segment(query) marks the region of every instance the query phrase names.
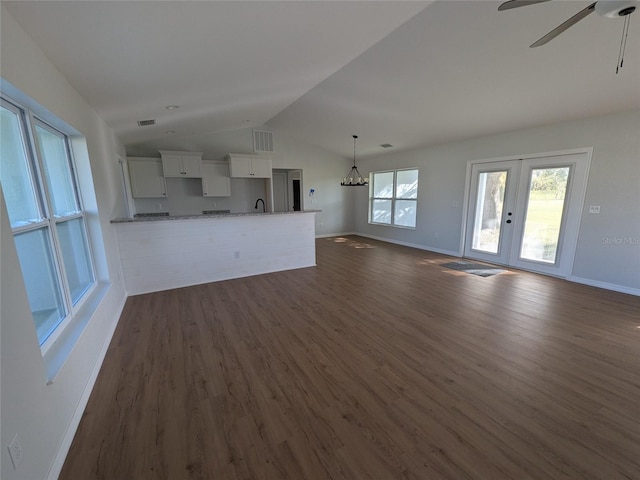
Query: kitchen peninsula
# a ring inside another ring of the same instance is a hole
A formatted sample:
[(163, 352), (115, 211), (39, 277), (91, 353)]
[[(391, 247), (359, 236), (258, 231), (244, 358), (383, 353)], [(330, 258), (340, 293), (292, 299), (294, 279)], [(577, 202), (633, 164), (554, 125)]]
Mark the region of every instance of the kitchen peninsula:
[(267, 213), (243, 213), (127, 218), (111, 220), (116, 229), (125, 284), (129, 295), (134, 295), (235, 278), (306, 267), (315, 266), (315, 214), (317, 210), (308, 211)]

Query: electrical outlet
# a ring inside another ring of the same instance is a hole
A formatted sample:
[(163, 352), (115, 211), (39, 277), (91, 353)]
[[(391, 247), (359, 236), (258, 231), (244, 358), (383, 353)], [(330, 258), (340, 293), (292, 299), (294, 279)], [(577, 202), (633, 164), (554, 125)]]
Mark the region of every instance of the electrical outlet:
[(9, 455), (11, 459), (14, 469), (17, 469), (22, 460), (23, 452), (21, 444), (18, 438), (17, 434), (15, 434), (8, 446)]
[(234, 253), (234, 257), (235, 259), (239, 259), (240, 257), (240, 253), (239, 251), (235, 251)]
[(590, 205), (589, 208), (589, 213), (592, 214), (599, 214), (600, 212), (600, 206), (598, 205)]

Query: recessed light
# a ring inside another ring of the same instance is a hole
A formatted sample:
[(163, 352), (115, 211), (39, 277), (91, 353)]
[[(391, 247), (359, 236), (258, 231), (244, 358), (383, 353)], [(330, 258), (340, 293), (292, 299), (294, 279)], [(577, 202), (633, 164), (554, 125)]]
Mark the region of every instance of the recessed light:
[(169, 105), (165, 107), (168, 110), (174, 110), (180, 108), (180, 106), (176, 105)]
[(169, 135), (174, 134), (175, 134), (175, 131), (171, 130), (167, 130), (169, 131), (164, 132)]

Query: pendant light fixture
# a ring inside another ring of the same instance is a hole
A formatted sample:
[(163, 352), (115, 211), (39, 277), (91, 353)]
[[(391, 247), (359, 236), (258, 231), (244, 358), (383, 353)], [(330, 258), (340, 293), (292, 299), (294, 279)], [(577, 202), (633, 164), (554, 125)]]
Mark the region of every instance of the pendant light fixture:
[(354, 144), (353, 165), (348, 173), (346, 177), (342, 178), (341, 185), (344, 186), (364, 186), (368, 185), (368, 178), (365, 178), (361, 175), (356, 166), (356, 141), (358, 136), (353, 134)]

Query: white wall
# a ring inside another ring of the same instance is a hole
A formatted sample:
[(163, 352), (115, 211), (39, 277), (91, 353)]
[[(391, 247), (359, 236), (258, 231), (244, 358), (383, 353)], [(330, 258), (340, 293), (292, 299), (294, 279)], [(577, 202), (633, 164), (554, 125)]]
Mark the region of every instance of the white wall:
[[(274, 142), (273, 169), (303, 169), (301, 197), (304, 209), (322, 210), (316, 217), (316, 235), (338, 234), (353, 231), (353, 189), (341, 187), (338, 183), (350, 168), (351, 160), (330, 153), (320, 148), (296, 140), (274, 129)], [(204, 198), (196, 179), (187, 180), (190, 184), (176, 184), (186, 180), (176, 179), (167, 188), (168, 199), (136, 199), (135, 204), (138, 212), (152, 212), (158, 210), (157, 204), (162, 203), (162, 210), (172, 213), (196, 213), (201, 210), (228, 209), (238, 212), (243, 212), (253, 210), (255, 200), (261, 195), (245, 183), (258, 180), (232, 179), (231, 188), (234, 199)], [(127, 156), (158, 157), (159, 149), (195, 151), (203, 152), (203, 159), (221, 161), (227, 153), (253, 153), (252, 128), (241, 129), (145, 143), (127, 147)], [(315, 195), (310, 198), (309, 193), (311, 188), (315, 189)]]
[[(418, 167), (420, 171), (417, 227), (415, 231), (367, 224), (368, 204), (367, 191), (359, 191), (355, 201), (356, 231), (364, 234), (417, 245), (423, 248), (459, 254), (462, 231), (466, 167), (468, 161), (591, 147), (593, 151), (591, 166), (572, 276), (572, 280), (640, 295), (640, 109), (628, 112), (529, 129), (371, 158), (361, 162), (361, 172), (398, 168)], [(601, 214), (588, 214), (588, 205), (601, 205)]]
[[(45, 118), (52, 114), (83, 135), (73, 139), (80, 184), (90, 227), (91, 243), (96, 252), (97, 274), (104, 295), (51, 384), (47, 384), (48, 370), (41, 353), (29, 307), (3, 198), (0, 198), (1, 307), (0, 311), (1, 403), (0, 475), (3, 480), (36, 480), (56, 477), (82, 412), (106, 347), (119, 317), (125, 298), (114, 229), (110, 223), (111, 218), (124, 215), (117, 155), (125, 153), (112, 132), (101, 119), (84, 101), (2, 6), (1, 15), (1, 72), (4, 88), (12, 89), (11, 96), (25, 96), (16, 100), (33, 102)], [(14, 434), (18, 435), (22, 447), (23, 459), (17, 470), (13, 470), (7, 447)]]

